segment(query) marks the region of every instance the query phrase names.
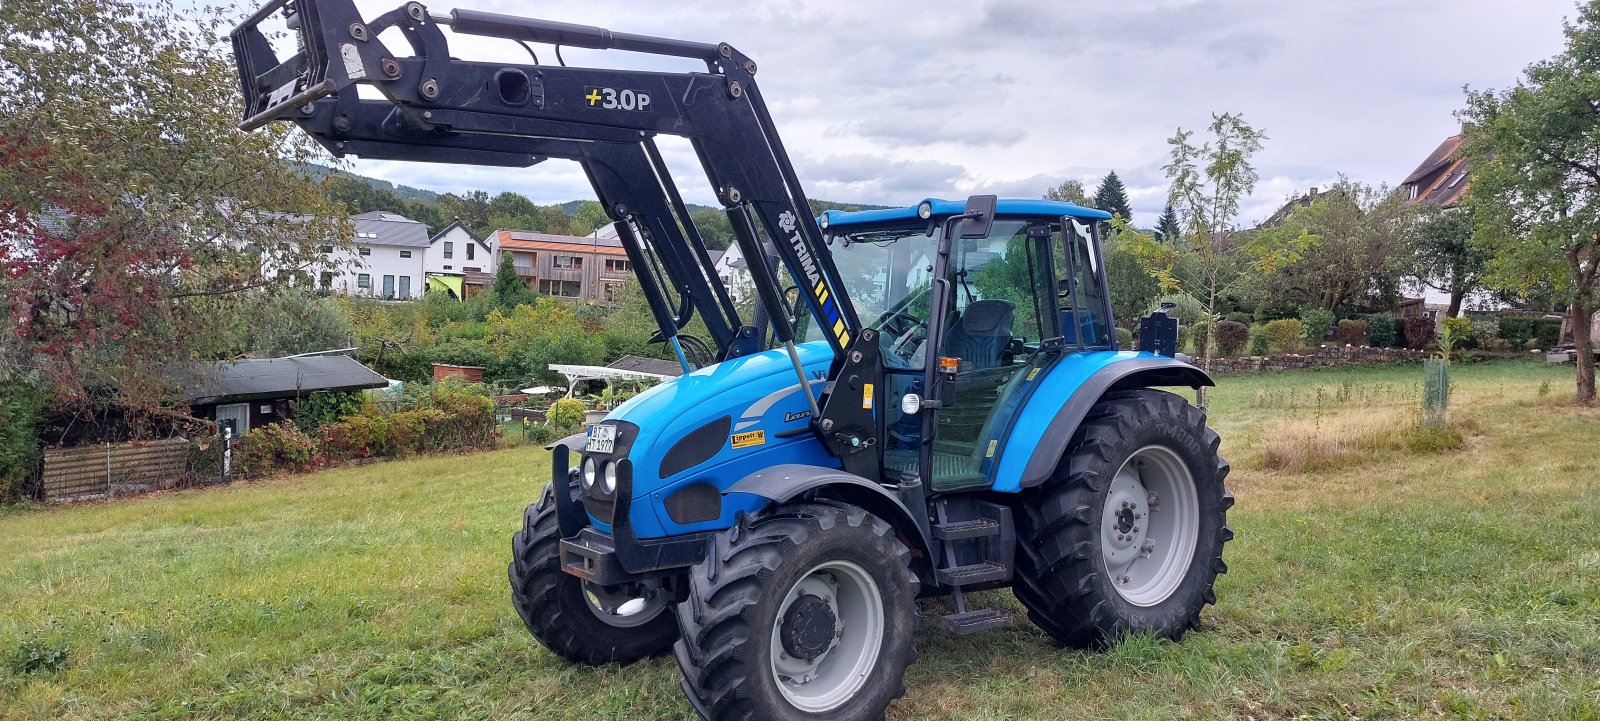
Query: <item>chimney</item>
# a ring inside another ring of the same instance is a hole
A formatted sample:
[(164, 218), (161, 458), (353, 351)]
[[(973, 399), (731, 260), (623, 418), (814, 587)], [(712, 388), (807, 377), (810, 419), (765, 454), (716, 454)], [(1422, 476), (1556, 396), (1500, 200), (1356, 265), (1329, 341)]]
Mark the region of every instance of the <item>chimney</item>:
[(1313, 185), (1310, 189), (1309, 195), (1311, 199), (1315, 200), (1318, 197), (1319, 189)]

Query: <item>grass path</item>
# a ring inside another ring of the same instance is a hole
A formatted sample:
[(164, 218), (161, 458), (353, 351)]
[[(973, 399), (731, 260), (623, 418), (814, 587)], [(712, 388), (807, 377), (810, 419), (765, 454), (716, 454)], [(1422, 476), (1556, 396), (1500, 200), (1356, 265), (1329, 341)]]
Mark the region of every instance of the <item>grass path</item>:
[[(1213, 422), (1224, 435), (1239, 503), (1231, 517), (1238, 535), (1205, 630), (1176, 645), (1141, 638), (1103, 654), (1061, 651), (1029, 624), (960, 640), (924, 627), (906, 698), (892, 706), (890, 718), (1033, 719), (1314, 718), (1600, 719), (1600, 411), (1568, 407), (1572, 370), (1531, 363), (1498, 363), (1456, 368), (1455, 414), (1469, 429), (1465, 448), (1438, 455), (1381, 457), (1318, 473), (1263, 472), (1258, 449), (1292, 429), (1403, 417), (1413, 402), (1417, 367), (1321, 371), (1226, 379), (1214, 398)], [(599, 670), (567, 665), (531, 643), (509, 606), (504, 578), (510, 535), (549, 473), (543, 451), (520, 449), (471, 456), (422, 459), (75, 507), (0, 511), (0, 719), (650, 719), (690, 719), (671, 659)], [(1016, 608), (1008, 593), (996, 591), (983, 600)]]

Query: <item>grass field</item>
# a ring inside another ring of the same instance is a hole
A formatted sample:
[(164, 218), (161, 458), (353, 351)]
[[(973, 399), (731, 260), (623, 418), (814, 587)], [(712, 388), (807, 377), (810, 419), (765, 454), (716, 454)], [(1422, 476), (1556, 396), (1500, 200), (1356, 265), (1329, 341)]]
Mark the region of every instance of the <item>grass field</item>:
[[(1223, 434), (1238, 503), (1230, 518), (1238, 534), (1204, 630), (1177, 644), (1137, 639), (1103, 654), (1059, 650), (1029, 624), (959, 640), (927, 625), (917, 636), (922, 655), (889, 718), (1030, 719), (1311, 718), (1600, 719), (1600, 410), (1570, 407), (1572, 369), (1518, 361), (1455, 367), (1453, 413), (1465, 432), (1461, 447), (1442, 451), (1383, 440), (1413, 418), (1421, 372), (1417, 366), (1225, 378), (1213, 401), (1213, 422)], [(398, 462), (76, 507), (0, 510), (0, 719), (213, 719), (689, 719), (670, 658), (626, 668), (572, 667), (532, 644), (509, 606), (504, 573), (511, 534), (548, 474), (543, 451), (526, 449)], [(1268, 448), (1286, 451), (1326, 436), (1338, 439), (1285, 462), (1268, 462)], [(982, 597), (1015, 608), (1007, 592)]]

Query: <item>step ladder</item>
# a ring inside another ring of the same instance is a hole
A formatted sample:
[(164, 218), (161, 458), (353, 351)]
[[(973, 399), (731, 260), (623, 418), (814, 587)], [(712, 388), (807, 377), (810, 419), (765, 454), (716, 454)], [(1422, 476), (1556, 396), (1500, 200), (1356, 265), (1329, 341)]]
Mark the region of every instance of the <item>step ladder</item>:
[(1010, 581), (1012, 574), (1016, 539), (1009, 508), (996, 504), (964, 498), (936, 501), (936, 522), (930, 526), (931, 535), (940, 548), (934, 575), (939, 584), (950, 587), (956, 612), (934, 619), (937, 625), (956, 635), (967, 635), (991, 629), (1012, 627), (1013, 623), (1009, 614), (999, 609), (967, 609), (963, 588), (988, 583)]

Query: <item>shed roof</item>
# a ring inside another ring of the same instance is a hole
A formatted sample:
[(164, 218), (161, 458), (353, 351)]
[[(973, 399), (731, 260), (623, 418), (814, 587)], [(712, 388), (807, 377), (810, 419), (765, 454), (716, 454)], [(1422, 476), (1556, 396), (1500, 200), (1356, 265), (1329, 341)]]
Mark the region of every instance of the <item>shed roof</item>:
[(675, 377), (682, 375), (682, 367), (678, 362), (652, 358), (648, 358), (631, 355), (626, 355), (606, 366), (615, 369), (640, 372)]
[(318, 391), (340, 391), (388, 387), (387, 379), (350, 357), (339, 355), (272, 359), (253, 359), (219, 362), (190, 368), (194, 381), (185, 386), (182, 397), (192, 404), (234, 402), (274, 398), (292, 398)]

